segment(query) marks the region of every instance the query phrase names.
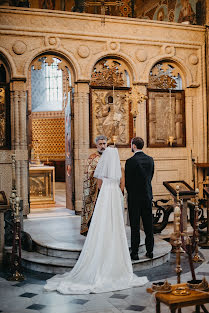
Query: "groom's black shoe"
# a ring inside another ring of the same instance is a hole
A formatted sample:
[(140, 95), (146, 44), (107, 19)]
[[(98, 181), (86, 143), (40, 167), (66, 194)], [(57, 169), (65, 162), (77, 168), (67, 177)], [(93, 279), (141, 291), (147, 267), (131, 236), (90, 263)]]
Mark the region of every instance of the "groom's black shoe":
[(153, 259), (153, 253), (152, 252), (150, 253), (147, 252), (146, 255), (147, 258)]
[(133, 261), (138, 260), (139, 260), (139, 258), (138, 254), (133, 254), (131, 253), (130, 255), (132, 260), (135, 260)]

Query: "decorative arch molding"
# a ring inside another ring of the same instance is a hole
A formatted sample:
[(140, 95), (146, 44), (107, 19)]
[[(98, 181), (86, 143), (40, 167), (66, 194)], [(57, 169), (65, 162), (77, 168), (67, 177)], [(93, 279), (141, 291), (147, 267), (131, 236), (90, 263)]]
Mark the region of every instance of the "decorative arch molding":
[(0, 48), (0, 56), (2, 56), (4, 62), (5, 59), (6, 63), (5, 65), (9, 66), (8, 67), (9, 75), (10, 75), (10, 79), (16, 78), (18, 75), (17, 76), (17, 71), (15, 63), (12, 57), (11, 56), (6, 50), (1, 47)]
[(102, 52), (92, 58), (90, 64), (89, 62), (88, 72), (87, 70), (88, 79), (90, 80), (93, 69), (96, 63), (100, 62), (99, 61), (108, 57), (117, 58), (121, 59), (127, 66), (130, 72), (131, 76), (131, 80), (132, 82), (140, 80), (138, 78), (139, 73), (137, 73), (136, 66), (133, 61), (129, 58), (128, 58), (126, 54), (120, 52), (118, 53), (110, 53), (110, 52), (105, 54)]
[(40, 49), (36, 50), (34, 54), (30, 56), (30, 57), (26, 62), (24, 68), (24, 76), (27, 77), (28, 77), (28, 72), (30, 68), (30, 66), (34, 59), (35, 59), (43, 54), (53, 54), (57, 55), (57, 56), (65, 59), (70, 66), (72, 70), (73, 76), (73, 82), (77, 81), (80, 77), (81, 75), (81, 71), (80, 66), (77, 61), (75, 57), (70, 53), (61, 48), (58, 50), (54, 48), (52, 49), (47, 48), (45, 49)]
[(175, 56), (161, 55), (163, 56), (153, 58), (148, 62), (147, 63), (144, 70), (143, 71), (143, 76), (142, 76), (140, 81), (142, 80), (144, 84), (148, 84), (149, 80), (149, 74), (154, 65), (162, 61), (169, 61), (174, 63), (178, 66), (182, 73), (182, 75), (183, 89), (191, 87), (197, 87), (200, 85), (195, 82), (194, 83), (193, 76), (189, 67), (183, 64), (183, 60)]

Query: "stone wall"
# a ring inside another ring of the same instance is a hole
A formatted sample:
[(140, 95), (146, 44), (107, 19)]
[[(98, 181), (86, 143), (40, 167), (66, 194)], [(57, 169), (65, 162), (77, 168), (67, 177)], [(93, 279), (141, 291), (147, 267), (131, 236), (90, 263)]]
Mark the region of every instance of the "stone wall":
[[(31, 63), (35, 57), (43, 53), (54, 53), (64, 57), (71, 67), (73, 75), (73, 84), (75, 89), (74, 104), (74, 158), (75, 180), (75, 209), (80, 212), (82, 205), (82, 190), (83, 170), (86, 158), (93, 150), (89, 148), (89, 83), (94, 64), (103, 57), (112, 56), (121, 58), (127, 65), (130, 71), (132, 84), (137, 85), (139, 91), (146, 94), (150, 70), (154, 64), (162, 60), (171, 60), (176, 63), (183, 73), (183, 88), (185, 92), (186, 140), (186, 147), (176, 148), (145, 148), (145, 152), (154, 157), (155, 163), (155, 175), (153, 181), (154, 198), (169, 195), (161, 183), (165, 180), (184, 180), (192, 185), (192, 170), (191, 153), (197, 162), (207, 162), (207, 116), (205, 78), (205, 28), (201, 26), (184, 25), (172, 23), (115, 17), (105, 17), (105, 24), (101, 24), (101, 17), (94, 15), (53, 11), (43, 11), (36, 9), (23, 9), (0, 7), (0, 53), (4, 55), (10, 65), (12, 78), (11, 85), (12, 149), (16, 152), (18, 163), (16, 172), (19, 193), (24, 199), (25, 214), (28, 212), (27, 146), (26, 139), (26, 95), (28, 71)], [(0, 172), (8, 178), (1, 183), (1, 188), (9, 194), (11, 186), (11, 172), (4, 165), (11, 152), (0, 152)], [(137, 135), (141, 136), (146, 140), (146, 106), (145, 102), (139, 105), (139, 113), (136, 127)], [(123, 165), (127, 158), (132, 155), (129, 148), (121, 148), (119, 152)]]

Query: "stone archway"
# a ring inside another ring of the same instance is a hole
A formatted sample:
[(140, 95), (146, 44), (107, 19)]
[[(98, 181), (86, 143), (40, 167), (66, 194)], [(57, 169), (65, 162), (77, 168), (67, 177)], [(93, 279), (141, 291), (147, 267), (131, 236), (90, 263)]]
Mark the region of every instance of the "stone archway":
[[(74, 176), (72, 136), (73, 132), (72, 118), (73, 102), (72, 81), (74, 80), (73, 75), (73, 71), (70, 65), (64, 58), (52, 53), (48, 54), (42, 54), (34, 59), (30, 66), (28, 77), (28, 111), (30, 147), (32, 164), (40, 161), (46, 165), (50, 165), (55, 167), (56, 181), (66, 182), (66, 207), (73, 210), (74, 188)], [(38, 177), (31, 179), (31, 184), (30, 193), (33, 199), (37, 199), (38, 206), (39, 202), (37, 192), (43, 188), (46, 197), (45, 201), (54, 204), (54, 192), (53, 188), (45, 192), (46, 187), (43, 182), (43, 178)], [(36, 205), (36, 200), (33, 201)]]

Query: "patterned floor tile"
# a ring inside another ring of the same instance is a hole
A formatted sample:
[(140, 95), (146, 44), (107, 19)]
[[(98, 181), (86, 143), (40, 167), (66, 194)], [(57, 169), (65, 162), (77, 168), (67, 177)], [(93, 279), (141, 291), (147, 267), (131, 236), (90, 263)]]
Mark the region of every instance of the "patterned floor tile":
[(123, 299), (127, 298), (128, 296), (129, 295), (118, 294), (114, 294), (109, 298)]
[(79, 299), (75, 299), (71, 301), (70, 302), (70, 303), (83, 305), (89, 301), (90, 300)]
[(32, 304), (32, 305), (26, 308), (27, 309), (36, 310), (38, 310), (36, 311), (41, 310), (46, 307), (45, 305), (37, 304)]
[(38, 294), (32, 293), (27, 292), (25, 293), (20, 295), (20, 297), (32, 298), (33, 297), (37, 295)]
[(145, 306), (132, 305), (128, 306), (125, 310), (126, 312), (126, 310), (133, 311), (143, 311), (145, 308)]

